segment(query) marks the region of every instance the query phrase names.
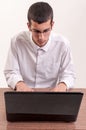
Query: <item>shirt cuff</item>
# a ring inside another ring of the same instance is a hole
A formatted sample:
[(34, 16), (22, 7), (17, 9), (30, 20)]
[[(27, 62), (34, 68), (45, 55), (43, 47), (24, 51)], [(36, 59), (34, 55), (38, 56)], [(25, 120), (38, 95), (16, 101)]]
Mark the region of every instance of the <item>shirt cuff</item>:
[(74, 86), (74, 79), (69, 79), (71, 78), (67, 79), (63, 79), (59, 81), (60, 82), (58, 83), (63, 82), (67, 85), (67, 89), (73, 88)]
[(15, 89), (16, 85), (19, 81), (23, 81), (22, 77), (20, 76), (16, 77), (14, 78), (16, 79), (11, 80), (9, 84), (8, 82), (8, 86), (12, 88), (13, 89)]

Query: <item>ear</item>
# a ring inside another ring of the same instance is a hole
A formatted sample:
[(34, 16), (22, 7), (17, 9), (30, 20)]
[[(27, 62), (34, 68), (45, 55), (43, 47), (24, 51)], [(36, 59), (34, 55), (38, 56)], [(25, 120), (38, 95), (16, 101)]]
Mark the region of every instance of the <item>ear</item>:
[(54, 24), (54, 21), (52, 21), (51, 25), (53, 28)]
[(31, 27), (29, 21), (27, 24), (29, 30), (31, 30)]

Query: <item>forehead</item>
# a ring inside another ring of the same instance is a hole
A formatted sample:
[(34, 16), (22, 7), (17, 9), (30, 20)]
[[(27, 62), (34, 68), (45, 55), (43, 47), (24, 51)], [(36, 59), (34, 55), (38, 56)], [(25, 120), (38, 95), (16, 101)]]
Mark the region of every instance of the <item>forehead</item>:
[(50, 27), (51, 25), (51, 19), (49, 19), (49, 20), (40, 24), (32, 20), (31, 21), (31, 27), (39, 30), (42, 29), (43, 30)]

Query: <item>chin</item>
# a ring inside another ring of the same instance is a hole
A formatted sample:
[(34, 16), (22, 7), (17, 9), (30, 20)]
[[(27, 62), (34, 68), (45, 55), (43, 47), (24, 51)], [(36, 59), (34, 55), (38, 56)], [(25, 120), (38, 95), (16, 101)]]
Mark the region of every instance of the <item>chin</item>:
[(42, 47), (47, 44), (39, 44), (40, 47)]
[(47, 44), (45, 43), (47, 42), (42, 42), (44, 43), (39, 43), (37, 44), (41, 47)]

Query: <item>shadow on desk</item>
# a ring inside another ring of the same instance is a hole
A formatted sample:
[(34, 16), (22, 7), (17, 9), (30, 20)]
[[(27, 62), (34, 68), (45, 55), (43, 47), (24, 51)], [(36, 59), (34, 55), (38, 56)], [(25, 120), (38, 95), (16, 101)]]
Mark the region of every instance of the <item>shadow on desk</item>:
[(7, 123), (6, 130), (71, 130), (72, 127), (72, 130), (76, 129), (75, 128), (75, 123), (71, 123), (71, 126), (70, 123), (56, 122), (27, 122), (23, 123), (19, 122), (17, 123)]

